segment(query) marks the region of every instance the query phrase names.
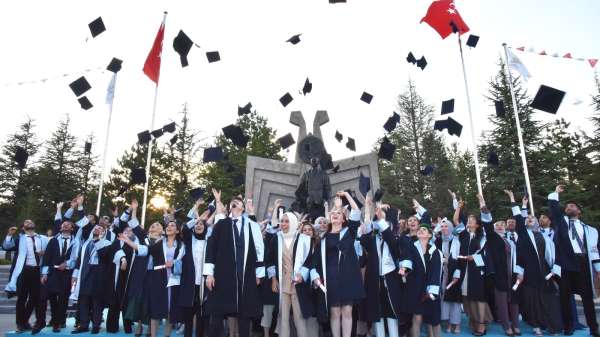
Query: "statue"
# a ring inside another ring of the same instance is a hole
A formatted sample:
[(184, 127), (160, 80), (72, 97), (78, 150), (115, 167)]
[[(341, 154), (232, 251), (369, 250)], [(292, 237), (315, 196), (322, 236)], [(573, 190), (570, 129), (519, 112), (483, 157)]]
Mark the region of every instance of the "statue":
[(331, 186), (329, 177), (326, 171), (328, 167), (323, 165), (332, 165), (322, 162), (322, 157), (326, 160), (331, 157), (326, 152), (323, 145), (322, 140), (309, 134), (298, 145), (299, 156), (304, 161), (310, 164), (309, 170), (303, 173), (295, 193), (296, 200), (292, 208), (296, 211), (307, 214), (310, 219), (314, 219), (325, 214), (324, 202), (329, 200), (331, 196)]

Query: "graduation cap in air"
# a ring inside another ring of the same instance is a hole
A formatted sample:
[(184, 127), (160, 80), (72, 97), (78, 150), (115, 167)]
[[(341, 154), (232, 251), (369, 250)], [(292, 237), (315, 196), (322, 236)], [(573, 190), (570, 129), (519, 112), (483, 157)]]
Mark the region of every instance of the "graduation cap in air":
[(466, 44), (468, 46), (474, 48), (476, 47), (479, 40), (479, 36), (471, 34), (468, 38)]
[(287, 40), (285, 41), (291, 43), (293, 45), (295, 45), (301, 41), (300, 36), (303, 34), (298, 34), (294, 35)]
[(176, 133), (169, 141), (171, 145), (173, 145), (177, 142), (178, 138), (178, 136)]
[(204, 150), (203, 159), (205, 163), (211, 162), (215, 162), (220, 161), (224, 159), (224, 154), (221, 147), (214, 147), (212, 148), (208, 148)]
[(392, 206), (387, 210), (385, 212), (386, 216), (385, 217), (387, 222), (393, 225), (396, 225), (398, 221), (398, 216), (399, 212), (398, 208)]
[(455, 135), (459, 137), (461, 136), (463, 126), (458, 122), (457, 121), (450, 117), (448, 117), (447, 124), (448, 122), (447, 127), (448, 133), (451, 135)]
[(442, 115), (454, 112), (454, 99), (450, 99), (442, 102), (441, 111), (441, 113)]
[(499, 165), (499, 158), (496, 152), (492, 150), (491, 149), (488, 153), (487, 158), (487, 162), (490, 166), (491, 165), (498, 167)]
[(436, 120), (434, 123), (434, 130), (440, 131), (440, 132), (447, 128), (448, 122), (447, 120)]
[(14, 159), (20, 169), (24, 169), (26, 165), (28, 158), (29, 154), (27, 152), (23, 147), (17, 146), (15, 150)]
[(380, 146), (378, 153), (378, 157), (390, 161), (392, 160), (396, 149), (395, 145), (391, 143), (387, 137), (384, 137), (384, 138)]
[(232, 182), (234, 187), (238, 187), (244, 185), (245, 181), (245, 176), (241, 174), (234, 176)]
[(359, 178), (359, 190), (363, 196), (366, 196), (369, 191), (370, 191), (371, 187), (371, 181), (370, 177), (367, 177), (362, 174), (362, 172), (361, 171)]
[(506, 113), (504, 102), (500, 100), (496, 100), (495, 102), (494, 100), (496, 116), (500, 118), (504, 118)]
[(393, 115), (387, 119), (387, 120), (383, 127), (387, 132), (391, 132), (396, 128), (398, 123), (400, 120), (400, 116), (395, 112), (393, 112)]
[(146, 131), (139, 132), (137, 136), (138, 138), (138, 143), (142, 145), (144, 144), (148, 144), (150, 142), (151, 138), (150, 132), (147, 129)]
[(417, 61), (415, 57), (412, 52), (409, 52), (409, 53), (406, 59), (408, 63), (416, 64)]
[(320, 161), (320, 165), (322, 170), (329, 170), (334, 168), (331, 154), (325, 153), (324, 152), (321, 156)]
[(339, 142), (341, 142), (343, 139), (343, 135), (336, 130), (335, 137), (335, 139)]
[(373, 98), (374, 97), (370, 94), (366, 92), (363, 92), (361, 96), (360, 100), (368, 104), (370, 104)]
[(374, 202), (378, 202), (381, 201), (385, 192), (386, 191), (382, 188), (380, 188), (376, 190), (374, 194), (373, 199)]
[(91, 152), (92, 147), (92, 143), (90, 142), (85, 142), (84, 147), (84, 151), (86, 154), (90, 154)]
[(212, 52), (207, 52), (206, 55), (209, 63), (211, 63), (216, 62), (221, 60), (220, 55), (218, 51), (210, 51)]
[(279, 100), (281, 104), (285, 107), (290, 103), (293, 101), (293, 97), (291, 96), (289, 92), (285, 94), (279, 99)]
[(165, 132), (174, 133), (176, 129), (176, 123), (174, 122), (172, 122), (163, 126), (162, 131)]
[(146, 173), (144, 168), (135, 168), (131, 170), (130, 179), (130, 181), (132, 185), (138, 184), (142, 184), (146, 182)]
[(89, 83), (84, 76), (81, 76), (81, 77), (69, 84), (69, 86), (75, 95), (78, 97), (82, 95), (90, 89), (91, 89), (91, 87)]
[(106, 28), (101, 17), (98, 17), (98, 18), (89, 23), (88, 26), (92, 36), (94, 38), (106, 30)]
[(346, 0), (329, 0), (329, 3), (333, 4), (338, 3), (346, 3)]
[(233, 144), (239, 147), (244, 148), (246, 147), (249, 139), (249, 137), (244, 134), (242, 128), (236, 125), (231, 124), (227, 126), (222, 129), (223, 132), (225, 137), (233, 142)]
[(188, 66), (188, 61), (187, 56), (193, 44), (193, 42), (181, 29), (178, 34), (173, 41), (173, 47), (175, 51), (179, 54), (182, 67)]
[(339, 171), (340, 167), (339, 163), (337, 166), (336, 164), (336, 166), (332, 168), (332, 172), (335, 173), (337, 173)]
[(347, 137), (346, 147), (350, 150), (352, 151), (356, 151), (355, 140), (353, 138), (349, 137)]
[(83, 96), (77, 99), (80, 105), (83, 110), (88, 110), (92, 108), (93, 106), (93, 105), (86, 96)]
[(312, 84), (309, 80), (309, 78), (307, 78), (304, 84), (302, 91), (303, 95), (305, 95), (311, 92), (312, 90)]
[(566, 93), (565, 92), (545, 85), (541, 85), (532, 102), (530, 107), (546, 112), (556, 114)]
[(238, 106), (238, 116), (240, 116), (251, 113), (251, 110), (252, 106), (251, 102), (249, 102), (243, 107)]
[(427, 62), (425, 56), (422, 56), (416, 63), (417, 67), (421, 68), (421, 70), (424, 70), (427, 65)]
[(280, 145), (282, 149), (286, 149), (295, 144), (295, 141), (291, 133), (289, 133), (284, 136), (278, 139), (277, 140), (277, 141)]
[(162, 128), (158, 128), (160, 129), (157, 129), (151, 132), (152, 137), (156, 139), (162, 136), (164, 133)]
[(106, 69), (114, 73), (116, 73), (120, 71), (122, 66), (122, 60), (121, 60), (117, 58), (113, 57)]
[(434, 170), (434, 168), (433, 166), (428, 164), (429, 165), (425, 165), (420, 171), (421, 174), (425, 176), (428, 176), (432, 174)]
[(200, 187), (192, 189), (189, 192), (190, 195), (193, 200), (197, 200), (201, 199), (204, 195), (205, 193), (205, 189), (204, 189)]

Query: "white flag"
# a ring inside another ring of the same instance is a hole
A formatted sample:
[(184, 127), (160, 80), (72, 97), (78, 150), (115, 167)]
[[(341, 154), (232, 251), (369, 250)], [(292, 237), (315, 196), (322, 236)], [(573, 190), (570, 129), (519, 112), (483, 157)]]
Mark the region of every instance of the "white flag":
[(525, 81), (529, 81), (528, 80), (531, 76), (529, 72), (525, 66), (518, 57), (514, 54), (512, 52), (510, 49), (507, 49), (508, 56), (508, 60), (509, 69), (512, 69), (517, 71)]
[(106, 104), (112, 104), (114, 99), (114, 95), (116, 80), (116, 73), (114, 73), (107, 89), (106, 100)]

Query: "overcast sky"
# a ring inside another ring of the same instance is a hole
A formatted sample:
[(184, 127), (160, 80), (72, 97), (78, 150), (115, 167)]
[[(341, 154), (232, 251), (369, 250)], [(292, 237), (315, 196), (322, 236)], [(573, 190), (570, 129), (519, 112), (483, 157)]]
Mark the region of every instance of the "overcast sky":
[[(278, 131), (278, 137), (290, 132), (296, 137), (297, 129), (288, 123), (290, 111), (302, 110), (310, 127), (315, 110), (327, 110), (331, 121), (323, 128), (326, 147), (336, 160), (352, 156), (352, 152), (334, 140), (335, 129), (356, 139), (357, 154), (369, 151), (384, 131), (382, 125), (395, 108), (397, 94), (403, 91), (409, 78), (414, 79), (418, 90), (438, 111), (442, 100), (456, 98), (454, 118), (465, 125), (461, 138), (447, 137), (449, 142), (457, 141), (465, 148), (470, 146), (466, 100), (456, 36), (443, 40), (428, 24), (418, 24), (429, 6), (430, 0), (350, 0), (345, 4), (329, 4), (327, 0), (146, 1), (3, 1), (0, 5), (0, 111), (2, 115), (1, 141), (28, 116), (35, 119), (41, 139), (47, 138), (66, 113), (71, 116), (74, 133), (81, 138), (93, 132), (98, 139), (93, 152), (101, 154), (108, 112), (104, 99), (111, 74), (104, 69), (113, 56), (125, 61), (117, 81), (109, 155), (110, 164), (135, 142), (137, 133), (150, 127), (155, 84), (143, 74), (142, 67), (162, 19), (162, 11), (168, 11), (155, 128), (180, 117), (176, 114), (187, 101), (193, 128), (201, 131), (203, 138), (218, 135), (221, 128), (235, 121), (238, 106), (250, 102)], [(477, 135), (487, 127), (487, 116), (495, 111), (484, 98), (490, 78), (496, 73), (503, 41), (514, 47), (524, 46), (562, 55), (569, 52), (575, 57), (600, 58), (599, 30), (600, 4), (597, 0), (501, 0), (456, 0), (456, 6), (473, 33), (482, 37), (477, 48), (464, 50)], [(532, 96), (542, 83), (568, 92), (557, 116), (565, 118), (575, 126), (589, 132), (590, 96), (594, 91), (594, 71), (587, 62), (516, 52), (533, 76), (527, 85)], [(171, 43), (181, 28), (201, 47), (191, 49), (188, 67), (182, 68)], [(87, 95), (95, 106), (92, 110), (82, 111), (68, 84), (84, 74), (93, 87)], [(108, 30), (92, 40), (87, 24), (100, 15)], [(418, 57), (425, 55), (429, 64), (423, 72), (404, 60), (410, 50)], [(208, 64), (204, 52), (219, 50), (222, 61)], [(305, 97), (298, 93), (308, 76), (313, 84), (313, 91)], [(286, 109), (280, 105), (279, 98), (288, 91), (295, 99)], [(375, 95), (371, 105), (359, 101), (363, 90)], [(284, 42), (291, 36), (302, 32), (301, 42), (295, 46)], [(556, 116), (539, 113), (540, 117), (549, 120)], [(46, 78), (45, 82), (17, 84)]]

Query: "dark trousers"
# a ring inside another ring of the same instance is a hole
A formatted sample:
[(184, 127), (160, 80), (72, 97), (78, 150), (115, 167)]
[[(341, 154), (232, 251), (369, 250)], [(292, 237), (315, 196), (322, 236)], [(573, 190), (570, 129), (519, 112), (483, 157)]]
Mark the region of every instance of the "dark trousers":
[(579, 267), (579, 271), (567, 271), (563, 270), (560, 280), (560, 298), (563, 321), (565, 330), (573, 330), (574, 326), (574, 317), (571, 308), (571, 298), (574, 293), (578, 294), (582, 297), (583, 306), (587, 324), (590, 329), (590, 333), (598, 330), (598, 325), (595, 312), (595, 308), (593, 300), (593, 294), (591, 278), (591, 273), (586, 255), (577, 257)]
[(48, 293), (48, 299), (50, 303), (51, 313), (51, 325), (56, 328), (58, 328), (62, 325), (66, 323), (66, 314), (68, 306), (68, 300), (69, 294), (64, 294)]
[[(119, 318), (122, 314), (120, 303), (120, 301), (116, 301), (116, 303), (111, 303), (108, 307), (107, 317), (106, 322), (106, 330), (110, 333), (114, 333), (118, 332), (119, 328)], [(132, 323), (130, 320), (126, 320), (123, 316), (123, 325), (125, 333), (132, 333)]]
[[(28, 325), (29, 318), (34, 310), (38, 306), (40, 299), (40, 271), (39, 267), (24, 266), (17, 283), (16, 322), (17, 326), (22, 327)], [(36, 324), (41, 324), (45, 321), (45, 317), (39, 317), (36, 311)]]
[(101, 299), (95, 296), (81, 295), (80, 293), (78, 303), (78, 310), (80, 321), (80, 329), (89, 329), (89, 325), (90, 319), (92, 322), (92, 327), (100, 327), (102, 316), (103, 304)]
[(196, 320), (196, 332), (195, 336), (200, 337), (204, 336), (204, 332), (206, 324), (209, 320), (203, 316), (202, 311), (202, 307), (201, 302), (199, 297), (200, 291), (200, 286), (196, 285), (195, 288), (195, 295), (193, 305), (192, 307), (187, 307), (183, 308), (184, 320), (184, 337), (192, 337), (193, 330), (194, 326), (193, 322), (195, 316)]
[[(222, 315), (211, 315), (210, 319), (209, 330), (209, 337), (222, 337), (223, 322), (226, 316)], [(239, 333), (239, 337), (250, 337), (250, 325), (251, 319), (246, 317), (242, 317), (238, 315), (237, 317), (238, 323)]]

